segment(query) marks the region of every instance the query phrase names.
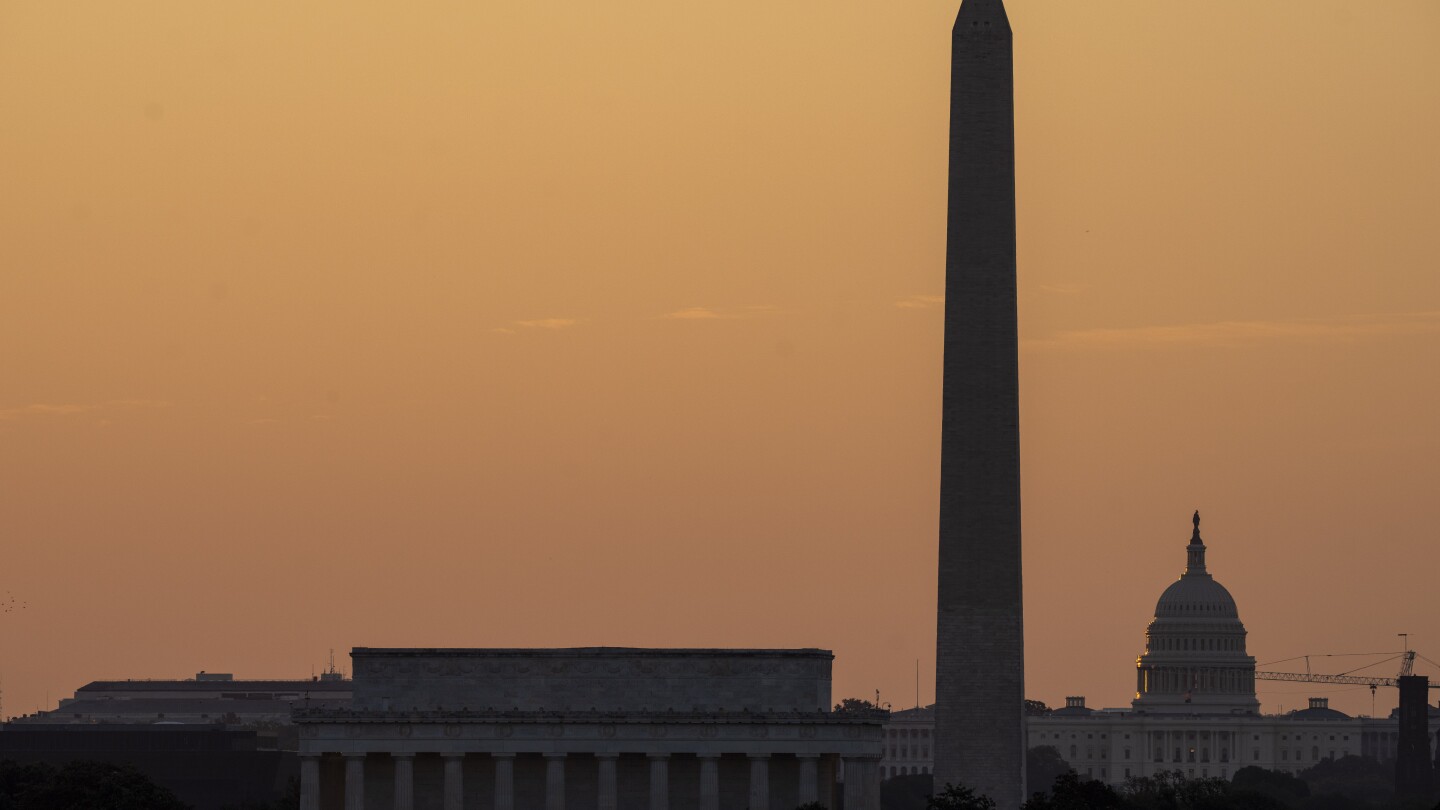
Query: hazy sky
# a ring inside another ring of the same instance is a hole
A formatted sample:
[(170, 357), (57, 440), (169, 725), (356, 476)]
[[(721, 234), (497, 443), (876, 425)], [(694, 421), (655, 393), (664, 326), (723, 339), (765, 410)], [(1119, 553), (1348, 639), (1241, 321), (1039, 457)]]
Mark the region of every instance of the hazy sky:
[[(0, 587), (18, 601), (0, 620), (4, 712), (27, 713), (94, 678), (191, 676), (198, 669), (299, 678), (349, 646), (821, 646), (836, 651), (835, 692), (903, 704), (932, 699), (949, 32), (955, 1), (466, 0), (226, 3), (0, 0)], [(1081, 693), (1094, 705), (1125, 705), (1155, 598), (1183, 567), (1191, 510), (1201, 509), (1211, 571), (1236, 595), (1256, 658), (1398, 649), (1397, 632), (1440, 661), (1436, 531), (1440, 481), (1440, 5), (1433, 0), (1010, 1), (1016, 65), (1028, 694), (1052, 704)], [(1370, 711), (1369, 691), (1262, 683), (1267, 711), (1325, 694), (1346, 711)]]

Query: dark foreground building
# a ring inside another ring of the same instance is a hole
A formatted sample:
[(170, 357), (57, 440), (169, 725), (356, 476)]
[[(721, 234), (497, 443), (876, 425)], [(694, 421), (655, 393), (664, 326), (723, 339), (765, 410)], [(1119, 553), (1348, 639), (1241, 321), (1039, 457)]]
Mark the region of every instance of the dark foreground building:
[(0, 760), (61, 766), (77, 759), (133, 765), (155, 783), (171, 790), (180, 800), (199, 810), (219, 810), (223, 807), (272, 800), (283, 794), (293, 779), (298, 777), (298, 763), (294, 751), (259, 750), (255, 731), (226, 729), (220, 726), (99, 724), (85, 725), (28, 725), (6, 724), (0, 728)]
[(952, 34), (952, 57), (938, 586), (935, 784), (962, 783), (995, 800), (1001, 810), (1014, 810), (1023, 800), (1025, 750), (1022, 614), (1013, 85), (1011, 31), (1002, 0), (963, 0)]

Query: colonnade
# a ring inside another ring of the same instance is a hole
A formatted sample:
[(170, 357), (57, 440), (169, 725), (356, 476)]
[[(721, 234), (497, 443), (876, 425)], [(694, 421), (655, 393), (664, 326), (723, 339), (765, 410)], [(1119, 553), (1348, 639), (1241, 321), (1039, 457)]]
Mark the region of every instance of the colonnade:
[(1245, 667), (1210, 667), (1142, 665), (1137, 668), (1137, 694), (1178, 694), (1193, 690), (1246, 695), (1255, 692), (1255, 679), (1253, 670)]
[[(845, 807), (860, 810), (878, 809), (879, 785), (878, 757), (850, 758), (845, 759), (844, 777)], [(770, 810), (770, 754), (749, 754), (748, 810)], [(514, 753), (487, 753), (494, 763), (494, 810), (515, 810)], [(365, 753), (343, 753), (344, 764), (344, 810), (365, 810)], [(648, 757), (649, 801), (647, 810), (670, 810), (669, 753), (649, 753)], [(440, 753), (443, 760), (443, 810), (464, 810), (463, 764), (467, 753)], [(414, 753), (390, 753), (394, 766), (393, 810), (414, 810)], [(720, 810), (719, 753), (700, 753), (698, 810)], [(565, 766), (568, 753), (545, 753), (545, 810), (565, 810)], [(594, 753), (598, 766), (598, 810), (618, 810), (617, 753)], [(320, 753), (300, 754), (301, 795), (300, 810), (321, 810)], [(798, 754), (798, 801), (801, 805), (821, 800), (819, 754)]]

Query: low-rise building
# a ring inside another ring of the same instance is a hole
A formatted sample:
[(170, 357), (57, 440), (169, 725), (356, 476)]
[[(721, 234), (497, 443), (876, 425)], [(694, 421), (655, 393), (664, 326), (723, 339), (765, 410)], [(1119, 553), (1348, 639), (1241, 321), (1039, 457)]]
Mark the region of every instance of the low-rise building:
[(11, 719), (13, 724), (95, 724), (100, 723), (141, 724), (165, 723), (169, 724), (290, 725), (292, 711), (298, 708), (338, 708), (348, 705), (352, 696), (352, 682), (332, 672), (307, 680), (237, 680), (230, 673), (198, 673), (194, 679), (158, 680), (115, 680), (95, 681), (80, 687), (71, 698), (61, 699), (57, 708)]

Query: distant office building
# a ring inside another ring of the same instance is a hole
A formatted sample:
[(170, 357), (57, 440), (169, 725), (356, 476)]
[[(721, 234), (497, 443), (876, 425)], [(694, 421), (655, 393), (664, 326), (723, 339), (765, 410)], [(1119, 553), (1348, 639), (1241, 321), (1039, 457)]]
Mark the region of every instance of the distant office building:
[(312, 708), (295, 712), (300, 734), (301, 810), (377, 807), (495, 810), (536, 809), (698, 808), (702, 810), (787, 810), (812, 801), (835, 808), (837, 771), (843, 767), (843, 797), (847, 810), (878, 810), (882, 711), (830, 712), (832, 653), (814, 649), (756, 650), (591, 648), (561, 649), (357, 649), (352, 651), (355, 697), (349, 708)]
[(309, 680), (237, 680), (230, 674), (201, 672), (192, 680), (141, 680), (95, 681), (78, 688), (73, 697), (62, 699), (56, 709), (12, 719), (13, 724), (87, 724), (110, 723), (133, 724), (169, 724), (290, 725), (292, 709), (308, 707), (341, 707), (350, 704), (353, 683), (332, 672)]
[[(1138, 658), (1135, 698), (1128, 708), (1095, 710), (1087, 707), (1083, 696), (1068, 696), (1063, 707), (1027, 718), (1028, 746), (1052, 746), (1080, 775), (1118, 785), (1130, 778), (1177, 771), (1194, 778), (1230, 778), (1240, 767), (1253, 766), (1295, 774), (1324, 760), (1356, 755), (1389, 762), (1396, 758), (1399, 736), (1398, 718), (1353, 717), (1329, 707), (1326, 697), (1310, 698), (1308, 707), (1283, 714), (1261, 715), (1255, 691), (1255, 660), (1246, 652), (1246, 632), (1233, 596), (1207, 572), (1197, 512), (1183, 576), (1164, 590), (1147, 630), (1145, 650)], [(885, 727), (881, 778), (932, 772), (933, 706), (891, 713)], [(1440, 709), (1431, 708), (1431, 739), (1440, 727)], [(1029, 785), (1031, 792), (1048, 786)]]

